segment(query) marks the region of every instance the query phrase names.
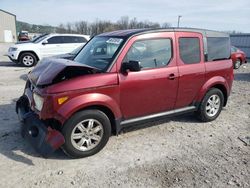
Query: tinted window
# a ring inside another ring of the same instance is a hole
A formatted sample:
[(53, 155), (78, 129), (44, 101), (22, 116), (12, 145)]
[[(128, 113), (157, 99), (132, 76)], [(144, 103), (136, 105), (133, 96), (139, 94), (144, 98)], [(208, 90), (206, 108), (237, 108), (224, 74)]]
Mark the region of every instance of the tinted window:
[(200, 47), (199, 38), (179, 38), (179, 42), (180, 56), (184, 64), (190, 64), (199, 63), (201, 59), (200, 51)]
[(142, 69), (155, 68), (167, 66), (172, 56), (172, 49), (171, 40), (169, 39), (154, 39), (152, 40), (144, 40), (135, 42), (131, 47), (128, 52), (123, 62), (127, 62), (131, 60), (135, 61), (139, 61), (141, 64)]
[(63, 43), (63, 37), (61, 36), (55, 36), (53, 37), (52, 37), (47, 40), (48, 42), (48, 44), (58, 44)]
[(74, 37), (75, 39), (74, 40), (78, 43), (86, 43), (88, 41), (83, 37)]
[(97, 37), (94, 37), (91, 41), (87, 43), (77, 55), (74, 60), (80, 63), (90, 66), (95, 67), (104, 71), (106, 70), (113, 61), (124, 42), (122, 38), (102, 37)]
[(209, 37), (207, 38), (208, 54), (208, 61), (213, 61), (217, 60), (228, 59), (230, 56), (230, 41), (228, 37)]
[(64, 36), (64, 43), (86, 43), (87, 42), (85, 38), (83, 37), (69, 36)]

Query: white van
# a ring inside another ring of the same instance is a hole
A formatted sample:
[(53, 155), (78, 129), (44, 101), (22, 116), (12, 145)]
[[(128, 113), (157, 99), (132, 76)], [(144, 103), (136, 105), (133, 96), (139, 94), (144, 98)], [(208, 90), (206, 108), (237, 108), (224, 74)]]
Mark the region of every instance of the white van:
[(90, 38), (91, 37), (87, 35), (69, 34), (48, 34), (37, 38), (34, 40), (28, 42), (20, 43), (14, 45), (9, 48), (8, 52), (8, 56), (11, 60), (12, 61), (16, 63), (20, 63), (24, 66), (29, 67), (34, 66), (37, 62), (38, 61), (45, 57), (68, 53), (72, 51), (78, 47), (86, 43)]

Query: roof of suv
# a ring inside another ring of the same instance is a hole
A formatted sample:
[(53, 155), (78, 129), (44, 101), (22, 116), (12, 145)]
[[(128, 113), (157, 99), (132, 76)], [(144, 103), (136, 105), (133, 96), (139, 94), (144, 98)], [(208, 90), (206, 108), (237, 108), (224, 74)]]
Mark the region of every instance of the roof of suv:
[(172, 27), (174, 28), (160, 29), (150, 29), (152, 28), (135, 29), (121, 30), (104, 33), (103, 33), (97, 36), (110, 36), (117, 37), (128, 38), (134, 35), (141, 34), (151, 33), (158, 32), (186, 32), (196, 32), (201, 33), (204, 35), (202, 36), (211, 37), (228, 37), (230, 36), (226, 33), (215, 31), (202, 29), (190, 28), (176, 28)]
[(52, 34), (48, 34), (48, 36), (76, 36), (89, 37), (89, 35), (75, 34), (62, 34), (54, 33), (50, 33)]

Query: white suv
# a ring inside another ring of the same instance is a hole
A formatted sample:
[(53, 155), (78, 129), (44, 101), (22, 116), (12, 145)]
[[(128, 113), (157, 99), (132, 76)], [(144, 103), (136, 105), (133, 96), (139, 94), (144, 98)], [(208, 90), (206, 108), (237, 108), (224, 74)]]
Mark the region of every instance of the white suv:
[(20, 63), (25, 66), (28, 67), (34, 66), (37, 62), (38, 61), (45, 57), (68, 53), (72, 51), (78, 47), (86, 43), (90, 38), (91, 37), (87, 35), (69, 34), (47, 34), (37, 38), (36, 39), (29, 42), (19, 43), (18, 45), (18, 43), (10, 47), (8, 51), (8, 56), (12, 61), (16, 63)]

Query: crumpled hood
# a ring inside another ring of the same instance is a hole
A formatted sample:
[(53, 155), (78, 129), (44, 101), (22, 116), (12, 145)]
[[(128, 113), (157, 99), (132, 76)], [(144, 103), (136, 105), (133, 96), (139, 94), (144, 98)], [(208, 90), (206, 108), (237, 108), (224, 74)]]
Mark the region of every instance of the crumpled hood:
[(100, 72), (100, 70), (95, 68), (72, 61), (63, 59), (45, 58), (44, 59), (40, 61), (28, 75), (29, 80), (35, 85), (39, 87), (40, 86), (51, 85), (49, 84), (57, 83), (64, 80), (67, 80), (74, 77), (87, 74), (91, 74), (95, 73)]

